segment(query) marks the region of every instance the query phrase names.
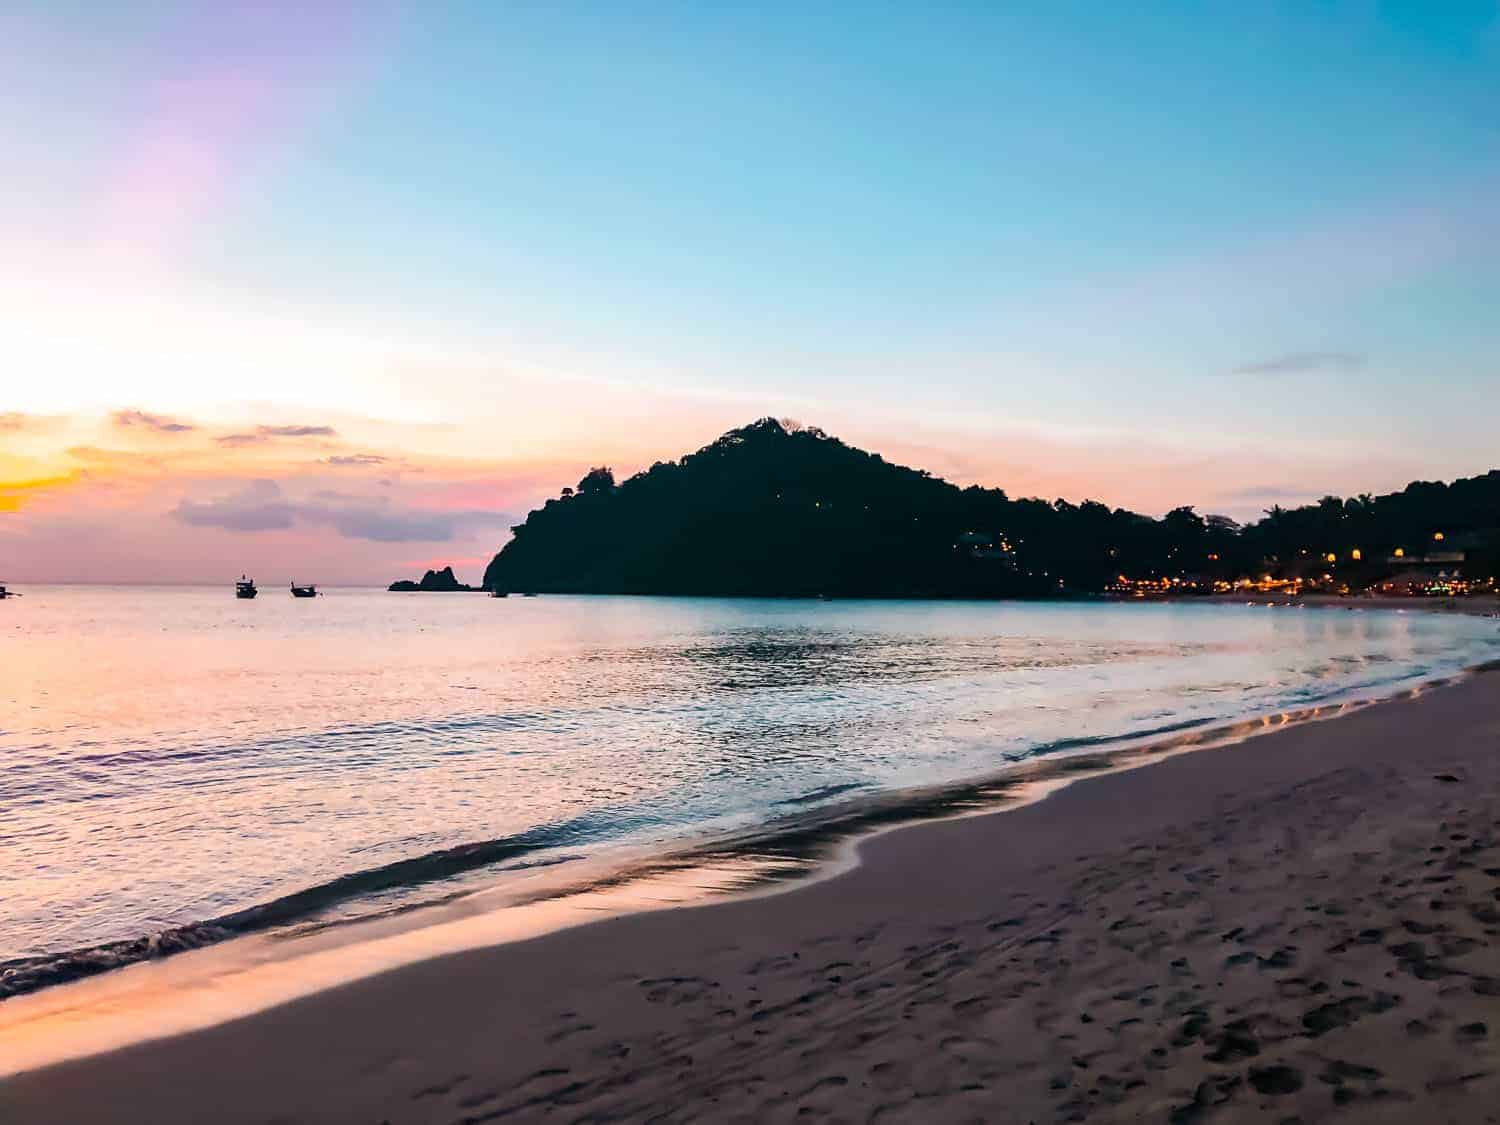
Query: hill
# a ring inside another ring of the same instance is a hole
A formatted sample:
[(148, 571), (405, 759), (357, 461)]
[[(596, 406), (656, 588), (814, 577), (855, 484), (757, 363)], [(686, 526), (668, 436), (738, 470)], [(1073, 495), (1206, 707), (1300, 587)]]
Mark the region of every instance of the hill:
[(766, 418), (729, 433), (677, 462), (662, 462), (618, 485), (609, 469), (594, 469), (579, 484), (531, 513), (484, 573), (485, 588), (558, 592), (819, 596), (1037, 596), (1065, 589), (1100, 589), (1121, 568), (1152, 565), (1185, 536), (1194, 538), (1194, 556), (1206, 557), (1221, 534), (1187, 510), (1159, 520), (1089, 502), (1080, 505), (1009, 499), (1001, 489), (964, 488), (847, 445), (821, 431)]
[(483, 588), (543, 592), (797, 596), (1014, 597), (1101, 591), (1125, 575), (1136, 581), (1180, 577), (1200, 591), (1248, 575), (1306, 575), (1332, 589), (1364, 589), (1425, 556), (1477, 578), (1493, 578), (1500, 569), (1500, 470), (1450, 483), (1416, 482), (1385, 496), (1331, 497), (1297, 509), (1274, 508), (1248, 527), (1183, 506), (1158, 519), (1096, 503), (1011, 499), (1002, 489), (956, 486), (921, 470), (896, 465), (812, 428), (764, 418), (674, 462), (661, 462), (619, 484), (608, 468), (594, 468), (579, 483), (532, 512), (484, 572)]

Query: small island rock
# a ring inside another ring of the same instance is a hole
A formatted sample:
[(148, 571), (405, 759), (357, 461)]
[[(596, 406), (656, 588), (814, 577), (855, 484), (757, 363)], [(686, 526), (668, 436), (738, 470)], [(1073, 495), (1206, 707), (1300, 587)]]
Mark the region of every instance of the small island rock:
[(387, 589), (391, 592), (427, 592), (474, 591), (474, 587), (458, 582), (451, 566), (446, 566), (441, 571), (427, 570), (420, 581), (400, 580), (392, 583)]

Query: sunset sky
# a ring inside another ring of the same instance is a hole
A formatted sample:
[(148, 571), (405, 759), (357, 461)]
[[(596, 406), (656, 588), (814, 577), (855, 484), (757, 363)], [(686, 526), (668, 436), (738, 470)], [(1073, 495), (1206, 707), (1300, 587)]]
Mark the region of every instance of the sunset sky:
[(1091, 497), (1157, 514), (1180, 502), (1245, 518), (1268, 506), (1478, 472), (1500, 465), (1495, 402), (1500, 366), (1500, 12), (1497, 2), (1173, 4), (1025, 3), (26, 3), (0, 7), (0, 541), (0, 581), (152, 581), (384, 581), (450, 562), (471, 581), (525, 511), (601, 462), (624, 473), (691, 450), (760, 415), (792, 416), (895, 459), (1020, 495)]

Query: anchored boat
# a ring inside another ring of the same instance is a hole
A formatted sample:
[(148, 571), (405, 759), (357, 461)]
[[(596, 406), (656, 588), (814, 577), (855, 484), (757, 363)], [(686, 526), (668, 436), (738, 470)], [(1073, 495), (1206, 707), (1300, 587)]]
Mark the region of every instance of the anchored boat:
[(235, 596), (240, 599), (252, 599), (257, 596), (258, 591), (253, 580), (242, 574), (242, 578), (235, 583)]
[(310, 584), (300, 586), (293, 582), (290, 586), (291, 595), (295, 598), (311, 598), (319, 596), (315, 585)]

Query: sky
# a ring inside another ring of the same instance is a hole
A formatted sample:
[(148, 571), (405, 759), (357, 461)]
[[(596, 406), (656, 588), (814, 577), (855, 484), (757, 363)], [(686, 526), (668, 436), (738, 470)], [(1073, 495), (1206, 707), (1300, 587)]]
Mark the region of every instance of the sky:
[(265, 582), (381, 583), (449, 563), (471, 581), (528, 510), (601, 463), (623, 474), (690, 451), (759, 416), (792, 417), (903, 462), (1021, 496), (1091, 498), (1157, 515), (1180, 503), (1250, 519), (1266, 507), (1482, 472), (1500, 464), (1493, 436), (1500, 340), (1500, 0), (1333, 3), (774, 3), (19, 2), (0, 6), (0, 410), (0, 581), (226, 581), (248, 570)]

